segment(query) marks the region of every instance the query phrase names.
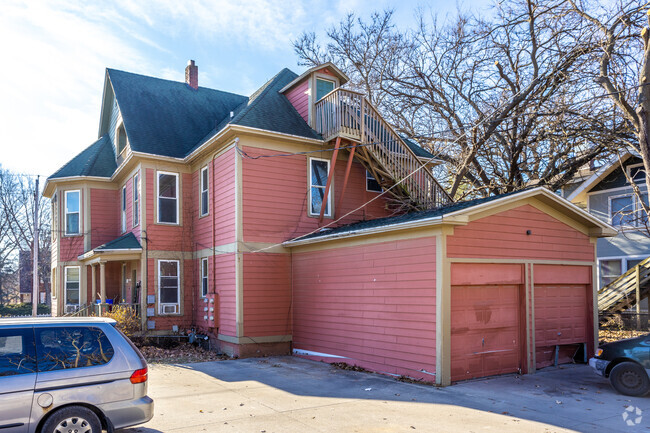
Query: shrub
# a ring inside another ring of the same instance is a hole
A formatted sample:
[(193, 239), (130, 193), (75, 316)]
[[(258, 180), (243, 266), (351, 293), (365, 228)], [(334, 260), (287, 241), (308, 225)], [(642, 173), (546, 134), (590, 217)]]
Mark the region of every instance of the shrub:
[(126, 336), (130, 337), (141, 330), (141, 326), (140, 317), (134, 308), (124, 305), (116, 305), (112, 307), (111, 311), (105, 314), (104, 317), (108, 317), (114, 319), (117, 323), (116, 327), (122, 331)]
[[(32, 303), (22, 303), (20, 304), (14, 304), (0, 305), (0, 317), (23, 316), (31, 316), (32, 312)], [(44, 304), (38, 304), (37, 308), (37, 312), (39, 315), (44, 314), (50, 314), (50, 307)]]

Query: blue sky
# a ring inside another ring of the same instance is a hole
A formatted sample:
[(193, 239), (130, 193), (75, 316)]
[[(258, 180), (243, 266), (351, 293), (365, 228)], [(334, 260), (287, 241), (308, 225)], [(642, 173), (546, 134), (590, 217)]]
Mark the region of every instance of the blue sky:
[[(368, 0), (298, 1), (242, 0), (238, 1), (122, 0), (95, 1), (83, 0), (4, 0), (0, 17), (0, 37), (4, 65), (0, 70), (0, 142), (3, 150), (0, 164), (5, 168), (24, 173), (47, 176), (96, 139), (105, 68), (109, 67), (179, 81), (184, 81), (184, 68), (190, 58), (199, 66), (199, 85), (249, 95), (284, 67), (301, 72), (290, 42), (306, 30), (321, 34), (351, 11), (367, 18), (371, 10), (394, 9), (397, 25), (407, 26), (413, 23), (416, 7), (430, 7), (443, 17), (455, 14), (456, 3), (443, 0)], [(487, 7), (489, 0), (476, 0), (468, 3), (471, 8)]]

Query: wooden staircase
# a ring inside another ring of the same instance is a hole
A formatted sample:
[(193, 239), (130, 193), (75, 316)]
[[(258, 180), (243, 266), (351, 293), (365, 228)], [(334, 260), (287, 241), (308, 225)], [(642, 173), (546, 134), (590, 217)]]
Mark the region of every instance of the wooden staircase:
[(315, 106), (314, 126), (327, 142), (338, 137), (360, 145), (355, 148), (357, 158), (386, 191), (397, 183), (398, 185), (388, 192), (403, 205), (412, 210), (421, 210), (437, 208), (453, 202), (452, 198), (440, 185), (434, 177), (430, 169), (411, 149), (368, 101), (363, 94), (345, 89), (337, 88), (318, 101)]
[(598, 293), (598, 309), (600, 325), (607, 325), (612, 319), (614, 314), (620, 313), (636, 305), (638, 301), (644, 298), (650, 294), (650, 257), (641, 262), (637, 265), (603, 288)]

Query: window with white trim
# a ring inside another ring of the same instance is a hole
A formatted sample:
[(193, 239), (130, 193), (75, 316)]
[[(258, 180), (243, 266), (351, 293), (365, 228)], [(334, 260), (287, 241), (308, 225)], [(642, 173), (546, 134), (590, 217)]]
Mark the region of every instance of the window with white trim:
[(158, 172), (157, 185), (158, 208), (157, 211), (157, 223), (163, 223), (178, 224), (179, 217), (178, 182), (178, 173)]
[(133, 227), (139, 226), (140, 210), (140, 190), (139, 173), (136, 173), (133, 178)]
[[(325, 193), (328, 177), (330, 161), (325, 159), (310, 158), (309, 161), (310, 169), (309, 174), (310, 182), (309, 197), (309, 211), (310, 215), (320, 215)], [(325, 207), (324, 216), (331, 216), (331, 197), (333, 193), (331, 186), (327, 199), (324, 205)]]
[(75, 311), (79, 308), (80, 303), (80, 299), (79, 295), (80, 291), (80, 266), (66, 266), (64, 276), (64, 286), (65, 292), (64, 296), (66, 309), (66, 312)]
[(180, 285), (179, 260), (158, 260), (158, 284), (159, 314), (177, 314), (180, 310)]
[(371, 173), (367, 170), (366, 171), (366, 190), (372, 192), (382, 192), (382, 188), (380, 185)]
[(122, 189), (121, 196), (121, 231), (122, 233), (126, 232), (126, 224), (127, 226), (126, 217), (126, 187), (125, 185)]
[(70, 191), (65, 191), (65, 235), (76, 235), (80, 234), (80, 190), (72, 190)]
[[(627, 227), (644, 226), (648, 223), (648, 218), (638, 197), (633, 193), (626, 194), (609, 197), (609, 220), (610, 224), (616, 227)], [(648, 193), (641, 193), (641, 199), (647, 204), (648, 202)]]
[(209, 212), (209, 183), (208, 166), (202, 168), (200, 172), (200, 216), (206, 216)]
[(116, 132), (116, 139), (118, 146), (118, 155), (126, 148), (127, 142), (127, 136), (123, 124), (120, 124)]
[(205, 298), (207, 296), (208, 292), (208, 275), (209, 265), (208, 258), (204, 258), (202, 259), (201, 260), (201, 297)]

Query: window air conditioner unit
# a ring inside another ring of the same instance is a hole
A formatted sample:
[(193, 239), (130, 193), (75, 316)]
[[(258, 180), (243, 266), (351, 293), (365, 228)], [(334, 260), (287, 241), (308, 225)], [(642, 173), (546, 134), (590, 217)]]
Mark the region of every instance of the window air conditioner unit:
[(178, 313), (178, 305), (176, 304), (162, 304), (161, 307), (161, 314), (174, 314)]

